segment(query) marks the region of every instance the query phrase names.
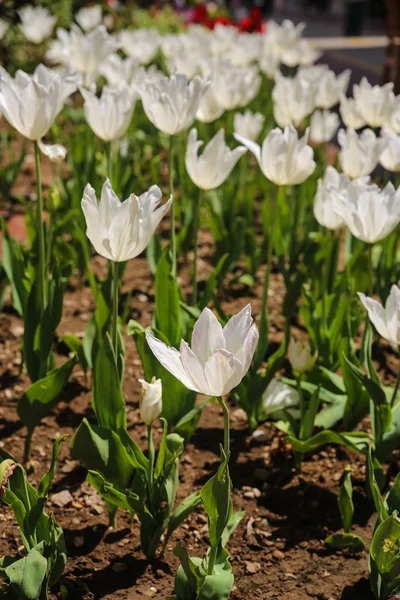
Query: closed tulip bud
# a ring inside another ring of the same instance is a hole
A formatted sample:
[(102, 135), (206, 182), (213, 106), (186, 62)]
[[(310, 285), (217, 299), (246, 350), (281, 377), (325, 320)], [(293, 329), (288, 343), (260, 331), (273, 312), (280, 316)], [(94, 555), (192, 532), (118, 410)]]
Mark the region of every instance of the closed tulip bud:
[(389, 342), (395, 351), (399, 352), (400, 346), (400, 290), (397, 285), (393, 285), (386, 301), (384, 308), (380, 302), (366, 296), (362, 293), (358, 293), (360, 300), (368, 312), (368, 317), (380, 335)]
[(315, 217), (319, 224), (329, 229), (334, 230), (342, 227), (345, 223), (342, 217), (338, 215), (334, 209), (334, 204), (335, 198), (334, 191), (341, 193), (346, 193), (351, 180), (344, 174), (339, 174), (334, 167), (328, 166), (325, 172), (323, 179), (319, 179), (318, 186), (313, 208)]
[(355, 130), (349, 129), (345, 130), (341, 129), (338, 133), (338, 142), (341, 148), (339, 155), (340, 166), (345, 174), (352, 179), (363, 177), (370, 175), (377, 165), (381, 155), (388, 142), (384, 139), (377, 138), (376, 134), (370, 129), (366, 129), (358, 135)]
[(17, 468), (18, 464), (11, 459), (6, 459), (0, 463), (0, 496), (6, 496), (6, 487), (7, 483), (15, 469)]
[(102, 22), (102, 9), (100, 5), (95, 5), (88, 7), (83, 7), (76, 13), (75, 18), (77, 22), (83, 31), (87, 32), (99, 26)]
[(84, 111), (86, 120), (95, 134), (101, 139), (108, 142), (121, 138), (126, 132), (130, 124), (135, 105), (136, 95), (126, 83), (122, 82), (119, 87), (114, 87), (104, 86), (100, 97), (97, 97), (94, 92), (83, 88), (79, 89), (84, 99)]
[(316, 164), (313, 159), (313, 151), (311, 147), (307, 145), (308, 137), (308, 128), (303, 138), (299, 139), (296, 129), (291, 124), (283, 131), (278, 128), (272, 129), (265, 139), (261, 148), (258, 144), (235, 134), (236, 139), (250, 150), (255, 156), (265, 177), (277, 185), (292, 185), (299, 184), (306, 180), (311, 174), (315, 170)]
[(153, 421), (159, 417), (162, 411), (162, 381), (153, 377), (151, 382), (149, 383), (142, 379), (138, 379), (142, 386), (142, 392), (140, 406), (140, 417), (147, 426), (151, 425)]
[(240, 113), (235, 113), (234, 118), (234, 133), (252, 141), (256, 141), (260, 135), (265, 119), (263, 115), (259, 113), (252, 113), (249, 109), (242, 114)]
[(262, 395), (262, 404), (264, 416), (273, 416), (273, 414), (283, 410), (290, 410), (299, 406), (300, 398), (297, 390), (286, 384), (274, 378), (268, 385)]
[(197, 76), (190, 81), (184, 75), (174, 74), (168, 78), (164, 77), (160, 81), (153, 83), (149, 83), (145, 82), (141, 85), (136, 85), (136, 88), (141, 97), (144, 110), (150, 121), (161, 131), (169, 135), (175, 135), (191, 126), (195, 119), (200, 103), (202, 97), (210, 84), (210, 81), (201, 78)]
[(187, 173), (198, 188), (205, 190), (209, 190), (217, 188), (225, 181), (240, 158), (247, 150), (244, 146), (240, 146), (232, 150), (226, 145), (224, 129), (220, 129), (205, 147), (201, 155), (198, 154), (199, 148), (203, 145), (203, 141), (198, 141), (198, 134), (196, 129), (192, 129), (188, 137), (188, 142), (185, 161)]
[(351, 72), (350, 70), (346, 70), (337, 76), (333, 71), (327, 69), (323, 74), (318, 83), (318, 89), (316, 97), (316, 107), (318, 108), (329, 109), (339, 103), (340, 99), (346, 92), (349, 83)]
[(202, 394), (219, 397), (227, 394), (238, 385), (249, 369), (258, 339), (259, 334), (251, 316), (251, 308), (248, 304), (242, 311), (230, 319), (223, 329), (214, 314), (207, 307), (203, 310), (193, 329), (191, 349), (185, 340), (181, 340), (180, 351), (168, 346), (147, 331), (146, 340), (152, 352), (162, 365), (180, 381), (186, 388)]
[(337, 114), (326, 110), (320, 111), (316, 110), (311, 117), (310, 126), (310, 140), (318, 144), (329, 142), (335, 134), (339, 126), (339, 118)]
[(312, 369), (317, 358), (317, 353), (311, 354), (310, 347), (308, 343), (304, 343), (297, 341), (293, 338), (291, 338), (288, 349), (288, 358), (291, 365), (294, 370), (302, 373), (311, 369)]
[(383, 129), (381, 133), (382, 138), (386, 140), (387, 144), (380, 157), (380, 163), (383, 167), (389, 171), (394, 172), (400, 172), (400, 136), (393, 132), (387, 129)]
[(396, 191), (390, 181), (382, 191), (377, 185), (369, 185), (364, 181), (354, 181), (349, 184), (345, 193), (340, 193), (333, 191), (335, 197), (334, 202), (334, 209), (343, 220), (354, 236), (358, 239), (371, 244), (384, 239), (396, 228), (400, 221), (400, 188)]
[(384, 126), (391, 116), (395, 103), (395, 96), (393, 90), (394, 84), (391, 82), (381, 86), (378, 85), (372, 86), (364, 76), (360, 84), (353, 86), (353, 94), (358, 110), (364, 119), (367, 125), (373, 128)]
[(164, 205), (160, 205), (162, 193), (158, 186), (153, 186), (146, 192), (138, 197), (133, 193), (122, 203), (112, 189), (109, 179), (103, 185), (100, 202), (97, 202), (96, 193), (89, 183), (85, 188), (82, 203), (82, 209), (85, 216), (87, 227), (86, 233), (99, 255), (113, 261), (121, 262), (131, 259), (139, 255), (147, 246), (157, 226), (170, 207), (172, 200), (172, 196)]
[(224, 113), (225, 109), (219, 102), (216, 96), (213, 81), (210, 86), (203, 95), (200, 101), (198, 109), (196, 113), (196, 119), (204, 123), (209, 123), (214, 121), (220, 117)]
[(353, 98), (347, 98), (343, 95), (340, 100), (340, 113), (342, 120), (346, 127), (352, 129), (356, 130), (361, 128), (365, 126), (366, 122), (364, 118), (358, 108), (357, 104)]
[(51, 36), (54, 27), (57, 21), (57, 17), (52, 16), (47, 9), (40, 6), (33, 7), (31, 6), (25, 6), (18, 11), (18, 14), (21, 20), (20, 28), (28, 41), (36, 44), (40, 44), (45, 40)]

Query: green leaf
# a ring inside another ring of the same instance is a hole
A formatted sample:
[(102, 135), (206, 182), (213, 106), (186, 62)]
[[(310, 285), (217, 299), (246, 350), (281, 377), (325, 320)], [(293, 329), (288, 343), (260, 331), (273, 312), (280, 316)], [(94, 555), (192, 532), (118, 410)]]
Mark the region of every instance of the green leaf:
[(28, 374), (32, 382), (39, 380), (40, 362), (38, 354), (38, 350), (39, 340), (37, 336), (38, 326), (40, 322), (40, 308), (39, 287), (37, 279), (33, 283), (26, 302), (26, 306), (24, 318), (24, 331), (23, 338), (24, 358)]
[(15, 562), (4, 569), (6, 574), (9, 579), (11, 589), (15, 598), (19, 600), (37, 600), (40, 594), (43, 582), (46, 576), (47, 566), (47, 561), (34, 547), (27, 556)]
[(197, 594), (203, 582), (206, 575), (202, 566), (202, 560), (196, 557), (192, 559), (185, 548), (178, 542), (172, 552), (180, 559), (181, 566), (178, 570), (175, 582), (175, 591), (179, 600), (187, 600), (192, 598), (189, 595), (190, 591), (197, 596)]
[(388, 518), (388, 513), (384, 502), (382, 498), (381, 492), (376, 480), (375, 473), (374, 462), (372, 453), (372, 449), (373, 448), (369, 447), (367, 458), (367, 477), (370, 490), (372, 497), (374, 501), (376, 510), (378, 514), (379, 523)]
[(353, 450), (364, 453), (366, 454), (369, 444), (369, 438), (368, 434), (361, 432), (349, 432), (341, 434), (330, 430), (325, 430), (317, 434), (305, 441), (301, 441), (292, 437), (289, 437), (290, 442), (295, 450), (301, 453), (311, 452), (326, 444), (332, 443), (346, 446)]
[(341, 354), (339, 358), (344, 383), (347, 394), (347, 399), (344, 412), (344, 419), (345, 427), (350, 429), (356, 426), (369, 412), (369, 403), (367, 393), (363, 390), (361, 380), (353, 372), (344, 354)]
[(309, 439), (313, 433), (315, 419), (317, 414), (320, 402), (319, 398), (320, 390), (319, 386), (314, 392), (311, 397), (309, 402), (303, 419), (300, 426), (300, 439), (305, 440)]
[(338, 533), (329, 536), (326, 538), (324, 544), (336, 550), (342, 550), (346, 549), (353, 553), (358, 553), (362, 552), (365, 548), (365, 544), (363, 540), (358, 536), (354, 534), (350, 533)]
[(48, 375), (32, 384), (26, 391), (19, 401), (17, 408), (18, 414), (30, 434), (40, 422), (51, 410), (55, 404), (59, 395), (65, 386), (71, 374), (73, 368), (76, 362), (76, 357), (74, 356), (63, 364), (62, 366), (55, 369)]
[(176, 346), (180, 341), (181, 328), (180, 317), (180, 300), (179, 289), (176, 281), (171, 275), (172, 263), (168, 246), (163, 252), (157, 266), (155, 278), (156, 319), (157, 327), (169, 341), (169, 345)]
[(229, 257), (228, 252), (219, 259), (217, 264), (208, 278), (205, 289), (199, 301), (199, 305), (200, 311), (207, 307), (209, 303), (212, 299), (214, 292), (222, 275), (225, 271), (225, 269), (228, 265), (227, 261)]
[(354, 507), (352, 499), (352, 493), (351, 468), (346, 466), (341, 485), (339, 491), (338, 499), (338, 503), (339, 509), (341, 515), (343, 526), (345, 533), (348, 533), (350, 530), (354, 513)]
[(97, 354), (94, 371), (92, 404), (100, 426), (117, 432), (121, 428), (126, 428), (126, 410), (124, 402), (116, 359), (110, 336), (107, 332)]
[(126, 429), (120, 429), (119, 433), (119, 437), (126, 451), (130, 461), (134, 469), (142, 472), (147, 473), (148, 467), (148, 459), (143, 453), (139, 447), (129, 434)]
[(28, 283), (26, 280), (24, 272), (24, 262), (21, 249), (18, 243), (14, 239), (10, 237), (7, 226), (3, 218), (0, 221), (3, 235), (2, 244), (2, 265), (12, 288), (13, 304), (15, 308), (21, 317), (24, 315), (28, 296)]
[(212, 547), (218, 546), (221, 541), (222, 535), (229, 521), (231, 513), (231, 504), (230, 495), (232, 486), (229, 474), (228, 463), (229, 457), (225, 457), (221, 462), (217, 472), (203, 487), (200, 492), (205, 511), (208, 518), (210, 543)]
[(203, 409), (211, 400), (212, 402), (212, 397), (211, 397), (204, 400), (197, 405), (179, 420), (174, 427), (174, 431), (180, 435), (185, 441), (185, 445), (189, 441), (197, 427), (198, 422), (200, 418)]
[(398, 473), (392, 487), (388, 493), (385, 499), (384, 503), (389, 515), (395, 511), (400, 512), (400, 473)]
[(400, 575), (400, 520), (397, 516), (397, 512), (392, 514), (379, 525), (374, 534), (370, 548), (370, 554), (383, 581), (387, 590), (390, 591), (395, 581)]
[(198, 600), (227, 600), (233, 587), (234, 578), (229, 560), (229, 553), (224, 549), (222, 549), (217, 558), (214, 570), (214, 574), (206, 576), (202, 585), (198, 596)]
[(222, 547), (225, 547), (229, 540), (229, 539), (239, 524), (246, 514), (246, 511), (237, 511), (232, 513), (222, 535), (221, 542)]
[(80, 363), (85, 372), (89, 366), (87, 362), (83, 348), (83, 344), (81, 340), (76, 336), (72, 334), (68, 334), (61, 337), (62, 342), (64, 342), (69, 349), (77, 355)]
[(129, 503), (128, 503), (126, 494), (114, 488), (113, 484), (105, 480), (101, 474), (93, 470), (89, 470), (86, 479), (97, 491), (102, 496), (106, 502), (115, 506), (133, 512)]
[(195, 491), (184, 499), (175, 509), (171, 515), (169, 519), (167, 531), (165, 535), (164, 548), (168, 542), (171, 535), (201, 502), (201, 497), (199, 491)]
[(53, 445), (52, 458), (51, 462), (50, 467), (47, 473), (43, 475), (38, 488), (38, 497), (43, 498), (47, 497), (49, 491), (52, 485), (54, 478), (56, 470), (59, 453), (60, 444), (69, 434), (65, 434), (58, 437), (55, 441)]

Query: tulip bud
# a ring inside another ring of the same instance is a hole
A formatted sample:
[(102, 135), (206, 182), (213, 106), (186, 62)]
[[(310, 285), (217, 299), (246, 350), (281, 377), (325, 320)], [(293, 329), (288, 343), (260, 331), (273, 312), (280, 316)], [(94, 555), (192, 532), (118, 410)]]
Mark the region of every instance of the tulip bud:
[(292, 337), (289, 344), (288, 353), (288, 358), (293, 369), (301, 373), (311, 369), (313, 366), (317, 358), (317, 352), (311, 355), (310, 347), (308, 343), (304, 343), (297, 341)]
[(6, 485), (8, 480), (18, 465), (17, 463), (10, 459), (7, 459), (0, 463), (0, 496), (4, 496), (6, 493)]
[(149, 383), (142, 379), (138, 379), (142, 386), (142, 395), (140, 405), (140, 415), (142, 419), (147, 426), (150, 426), (155, 419), (158, 418), (162, 410), (162, 384), (161, 379), (157, 379), (153, 376), (151, 383)]

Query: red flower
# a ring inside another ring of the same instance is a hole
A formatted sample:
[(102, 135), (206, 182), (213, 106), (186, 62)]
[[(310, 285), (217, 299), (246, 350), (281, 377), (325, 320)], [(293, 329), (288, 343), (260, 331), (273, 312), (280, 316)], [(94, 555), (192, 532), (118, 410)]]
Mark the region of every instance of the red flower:
[(217, 24), (226, 25), (224, 26), (229, 26), (233, 25), (233, 22), (231, 18), (226, 16), (219, 16), (214, 19), (214, 26)]
[(205, 4), (197, 4), (194, 10), (192, 21), (196, 23), (204, 24), (208, 17), (207, 8)]

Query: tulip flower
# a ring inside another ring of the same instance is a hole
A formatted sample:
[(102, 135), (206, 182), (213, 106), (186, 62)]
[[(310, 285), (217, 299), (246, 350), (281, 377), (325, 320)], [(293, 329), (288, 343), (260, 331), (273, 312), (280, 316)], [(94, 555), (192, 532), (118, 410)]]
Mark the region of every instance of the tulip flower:
[(82, 29), (83, 31), (87, 32), (93, 29), (102, 24), (102, 9), (100, 5), (93, 5), (93, 6), (81, 8), (75, 15), (75, 18), (78, 24)]
[(378, 85), (372, 86), (364, 76), (360, 84), (353, 86), (353, 94), (356, 105), (366, 124), (371, 128), (375, 128), (384, 126), (391, 116), (395, 103), (395, 96), (393, 90), (394, 84), (391, 82), (381, 86)]
[(203, 152), (199, 157), (198, 152), (203, 143), (202, 141), (198, 141), (198, 134), (195, 128), (190, 131), (188, 138), (188, 144), (186, 154), (186, 169), (190, 177), (197, 187), (204, 190), (209, 190), (217, 188), (225, 181), (240, 158), (247, 150), (244, 146), (239, 146), (233, 150), (229, 149), (225, 142), (225, 134), (224, 129), (220, 129), (205, 147)]
[(394, 104), (393, 109), (385, 124), (384, 125), (386, 129), (389, 129), (395, 133), (400, 135), (400, 96), (396, 96)]
[(226, 395), (238, 385), (249, 369), (258, 339), (258, 330), (251, 317), (251, 308), (248, 304), (243, 310), (229, 320), (224, 329), (210, 309), (205, 308), (194, 325), (191, 349), (185, 340), (181, 340), (180, 351), (168, 346), (147, 331), (146, 336), (147, 342), (152, 352), (162, 365), (179, 380), (185, 387), (198, 393), (219, 397)]
[(342, 227), (345, 223), (342, 217), (338, 215), (334, 209), (334, 190), (341, 194), (346, 192), (351, 180), (345, 174), (339, 174), (334, 167), (328, 166), (325, 172), (323, 179), (319, 179), (317, 191), (314, 201), (314, 215), (319, 224), (329, 229), (334, 230)]
[(371, 129), (367, 129), (363, 131), (358, 135), (354, 130), (350, 129), (345, 130), (341, 129), (338, 134), (338, 141), (341, 148), (339, 155), (339, 161), (342, 169), (345, 174), (352, 179), (356, 179), (370, 174), (374, 170), (387, 143), (386, 139), (379, 139)]
[(379, 302), (366, 296), (365, 294), (358, 292), (358, 295), (362, 303), (368, 312), (368, 316), (379, 334), (388, 341), (394, 350), (400, 352), (400, 290), (397, 285), (393, 285), (386, 301), (385, 307)]
[(383, 129), (381, 133), (383, 139), (387, 140), (387, 144), (380, 157), (379, 161), (382, 166), (389, 171), (394, 172), (400, 172), (400, 136), (393, 132), (387, 129)]
[(335, 134), (339, 126), (339, 118), (337, 114), (326, 110), (321, 111), (317, 109), (313, 114), (310, 121), (310, 140), (318, 144), (329, 142)]
[(296, 129), (291, 124), (283, 130), (276, 128), (271, 130), (265, 139), (261, 147), (252, 141), (235, 134), (235, 138), (252, 152), (256, 158), (265, 177), (274, 183), (279, 186), (300, 184), (308, 178), (315, 171), (316, 164), (313, 159), (313, 151), (311, 147), (307, 145), (308, 137), (308, 128), (303, 138), (299, 139)]
[(340, 114), (344, 124), (349, 128), (356, 130), (361, 128), (365, 126), (366, 122), (364, 118), (359, 110), (355, 101), (353, 98), (347, 98), (343, 95), (340, 100)]
[(214, 121), (219, 118), (223, 114), (225, 109), (219, 102), (216, 96), (212, 80), (209, 87), (203, 95), (200, 101), (198, 109), (196, 113), (196, 119), (204, 123), (210, 123)]
[(189, 82), (186, 76), (177, 74), (163, 79), (156, 83), (145, 83), (140, 86), (135, 86), (141, 97), (145, 113), (151, 122), (162, 132), (171, 135), (175, 135), (191, 126), (194, 121), (202, 97), (211, 83), (197, 76)]
[(57, 21), (57, 17), (52, 16), (47, 9), (40, 6), (33, 7), (31, 6), (26, 6), (17, 11), (21, 21), (20, 28), (27, 40), (36, 44), (40, 44), (45, 40), (51, 36), (54, 27)]
[(289, 67), (295, 67), (299, 65), (306, 66), (311, 66), (322, 56), (322, 52), (313, 47), (305, 38), (297, 42), (297, 44), (285, 51), (281, 58), (281, 63)]
[(0, 40), (2, 40), (7, 32), (9, 28), (9, 23), (8, 23), (0, 18)]
[(280, 25), (273, 21), (268, 21), (266, 32), (264, 36), (265, 43), (271, 48), (276, 56), (282, 57), (287, 51), (295, 46), (300, 40), (302, 32), (306, 26), (305, 23), (300, 23), (296, 25), (291, 21), (286, 18)]
[(346, 70), (337, 76), (332, 70), (326, 70), (323, 74), (318, 83), (318, 90), (316, 96), (316, 108), (329, 109), (339, 103), (340, 99), (346, 92), (349, 83), (351, 72), (350, 70)]
[(136, 99), (136, 94), (128, 86), (125, 82), (122, 82), (119, 87), (114, 87), (104, 86), (100, 98), (94, 92), (83, 88), (79, 88), (84, 99), (84, 111), (86, 120), (96, 135), (101, 139), (107, 142), (119, 139), (125, 134), (131, 121)]
[(243, 67), (235, 67), (228, 63), (224, 63), (216, 67), (211, 76), (213, 80), (213, 89), (218, 102), (226, 110), (231, 110), (247, 106), (258, 94), (261, 86), (261, 79), (257, 67), (253, 66)]
[(377, 185), (369, 185), (365, 182), (355, 181), (349, 184), (345, 193), (333, 190), (334, 198), (334, 209), (342, 219), (355, 237), (369, 244), (373, 244), (387, 237), (397, 226), (400, 222), (400, 187), (397, 192), (390, 181), (382, 191)]
[(310, 370), (314, 365), (317, 358), (317, 353), (311, 354), (310, 347), (308, 343), (304, 343), (297, 341), (293, 338), (291, 338), (288, 349), (288, 358), (291, 365), (294, 370), (300, 373)]
[(122, 262), (138, 256), (148, 244), (156, 228), (172, 204), (172, 196), (165, 204), (160, 205), (162, 193), (158, 186), (152, 186), (149, 190), (138, 197), (133, 193), (122, 203), (113, 191), (109, 180), (107, 179), (102, 188), (101, 197), (98, 204), (95, 191), (90, 184), (86, 185), (83, 195), (82, 206), (86, 221), (87, 229), (86, 233), (98, 254), (114, 262)]
[(302, 123), (304, 119), (312, 113), (315, 107), (315, 98), (316, 90), (315, 86), (307, 84), (299, 77), (293, 78), (285, 77), (278, 73), (277, 74), (274, 88), (272, 92), (272, 97), (274, 101), (274, 118), (278, 125), (283, 128), (293, 124), (297, 127)]
[(161, 379), (157, 379), (153, 377), (152, 381), (149, 383), (142, 379), (138, 379), (142, 386), (142, 393), (140, 405), (140, 416), (143, 421), (148, 427), (151, 426), (152, 422), (159, 417), (162, 411), (162, 384)]
[(119, 42), (120, 46), (126, 55), (136, 60), (142, 65), (148, 65), (155, 57), (158, 51), (160, 44), (160, 36), (157, 30), (150, 28), (144, 28), (146, 29), (126, 30), (122, 30), (119, 35)]
[(280, 69), (281, 64), (280, 59), (269, 47), (263, 49), (258, 62), (260, 70), (268, 79), (274, 80), (276, 76)]
[(300, 398), (298, 392), (290, 386), (274, 378), (268, 385), (262, 395), (262, 400), (263, 412), (266, 417), (283, 410), (290, 410), (298, 406), (300, 402)]
[(265, 118), (261, 113), (252, 113), (249, 109), (242, 114), (240, 113), (235, 113), (234, 118), (234, 133), (254, 142), (257, 140), (262, 130)]
[(104, 76), (110, 86), (117, 87), (125, 83), (129, 85), (132, 83), (138, 71), (138, 62), (134, 59), (129, 57), (123, 60), (118, 54), (114, 53), (109, 55), (102, 65), (101, 65), (99, 70), (100, 74)]
[(319, 83), (329, 69), (328, 65), (321, 64), (305, 67), (300, 66), (295, 77), (308, 85), (314, 87), (318, 89)]

